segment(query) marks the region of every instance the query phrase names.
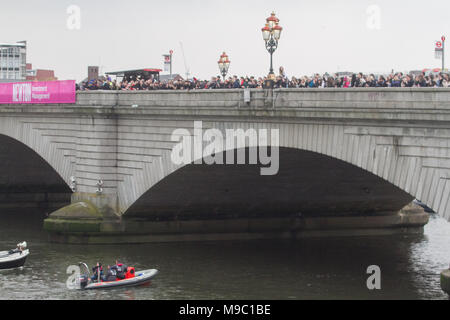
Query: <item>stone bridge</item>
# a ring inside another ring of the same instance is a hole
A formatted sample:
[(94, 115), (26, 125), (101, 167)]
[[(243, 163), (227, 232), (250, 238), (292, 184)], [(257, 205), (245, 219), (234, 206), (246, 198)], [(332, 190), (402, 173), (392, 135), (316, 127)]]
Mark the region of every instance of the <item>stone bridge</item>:
[[(275, 236), (294, 237), (328, 234), (369, 234), (420, 229), (428, 220), (419, 208), (409, 205), (415, 197), (450, 221), (450, 89), (434, 88), (368, 88), (359, 89), (204, 90), (196, 91), (112, 92), (95, 91), (77, 93), (76, 105), (0, 105), (0, 204), (25, 203), (24, 199), (37, 202), (52, 210), (64, 205), (69, 205), (53, 213), (44, 223), (53, 240), (92, 243), (163, 241), (186, 239), (262, 238)], [(225, 134), (227, 129), (277, 129), (279, 133), (279, 172), (275, 175), (265, 176), (260, 174), (260, 165), (177, 164), (172, 161), (172, 150), (178, 142), (171, 139), (174, 129), (185, 129), (194, 136), (194, 121), (201, 121), (204, 129), (213, 128)]]

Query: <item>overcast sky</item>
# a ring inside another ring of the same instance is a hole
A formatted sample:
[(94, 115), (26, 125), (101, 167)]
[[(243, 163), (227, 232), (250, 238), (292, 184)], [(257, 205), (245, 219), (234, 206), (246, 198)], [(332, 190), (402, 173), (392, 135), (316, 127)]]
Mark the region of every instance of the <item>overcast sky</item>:
[[(289, 77), (336, 71), (388, 72), (392, 69), (403, 71), (407, 70), (440, 67), (442, 63), (434, 58), (434, 44), (444, 33), (450, 40), (450, 0), (326, 0), (316, 1), (282, 0), (275, 1), (259, 0), (172, 0), (168, 1), (140, 0), (30, 0), (14, 1), (0, 0), (0, 42), (28, 41), (28, 62), (33, 63), (33, 68), (54, 69), (58, 78), (80, 80), (87, 77), (87, 65), (100, 65), (102, 72), (145, 67), (163, 68), (163, 54), (174, 49), (173, 73), (185, 74), (185, 66), (180, 42), (183, 43), (187, 66), (193, 77), (206, 78), (218, 74), (217, 62), (222, 51), (226, 51), (231, 61), (230, 74), (263, 76), (268, 73), (269, 57), (262, 40), (261, 29), (271, 12), (275, 11), (284, 30), (277, 50), (274, 55), (274, 67), (284, 66)], [(73, 4), (81, 9), (80, 29), (68, 29), (67, 21), (75, 16), (68, 14), (67, 9)], [(446, 54), (447, 60), (450, 67), (450, 55)], [(450, 41), (447, 47), (450, 52)]]

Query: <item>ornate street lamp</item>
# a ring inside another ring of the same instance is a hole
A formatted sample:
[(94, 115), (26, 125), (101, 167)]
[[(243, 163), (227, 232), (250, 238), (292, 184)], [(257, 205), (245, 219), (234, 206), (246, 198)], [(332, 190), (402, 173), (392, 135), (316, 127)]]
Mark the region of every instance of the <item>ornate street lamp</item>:
[(225, 78), (228, 72), (230, 64), (230, 61), (228, 57), (224, 51), (223, 53), (220, 57), (218, 64), (221, 75), (222, 73), (223, 78), (223, 82), (225, 82)]
[(273, 71), (273, 54), (278, 46), (278, 42), (281, 36), (281, 32), (283, 29), (279, 24), (279, 20), (276, 16), (274, 12), (272, 12), (271, 16), (266, 19), (266, 25), (262, 29), (262, 33), (266, 48), (270, 54), (270, 71), (268, 77), (271, 80), (275, 80), (275, 75)]

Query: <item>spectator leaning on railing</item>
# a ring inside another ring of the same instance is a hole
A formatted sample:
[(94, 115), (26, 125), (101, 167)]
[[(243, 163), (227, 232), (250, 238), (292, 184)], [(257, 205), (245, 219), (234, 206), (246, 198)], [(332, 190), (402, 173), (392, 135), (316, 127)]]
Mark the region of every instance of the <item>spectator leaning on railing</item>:
[[(375, 87), (379, 88), (388, 87), (450, 87), (450, 78), (448, 73), (431, 74), (427, 75), (424, 73), (417, 75), (398, 73), (377, 76), (373, 74), (365, 75), (361, 73), (340, 76), (336, 74), (332, 76), (328, 74), (298, 77), (293, 76), (290, 80), (287, 77), (283, 67), (280, 67), (280, 73), (276, 78), (274, 84), (274, 88), (354, 88)], [(144, 78), (130, 79), (126, 79), (120, 82), (103, 77), (99, 79), (81, 83), (76, 86), (77, 90), (118, 90), (131, 91), (154, 90), (203, 90), (253, 88), (258, 89), (263, 88), (266, 78), (250, 76), (240, 77), (235, 75), (227, 79), (223, 79), (219, 76), (213, 77), (208, 81), (194, 78), (190, 80), (177, 80), (159, 81), (153, 78), (143, 79)]]

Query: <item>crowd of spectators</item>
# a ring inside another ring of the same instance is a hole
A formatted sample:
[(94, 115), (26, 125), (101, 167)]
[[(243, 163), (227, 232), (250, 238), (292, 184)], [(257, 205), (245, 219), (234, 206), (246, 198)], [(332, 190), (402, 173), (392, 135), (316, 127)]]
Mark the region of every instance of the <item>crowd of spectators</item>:
[[(312, 76), (294, 77), (288, 78), (283, 68), (281, 66), (279, 74), (275, 79), (274, 88), (343, 88), (366, 87), (450, 87), (450, 78), (448, 73), (424, 74), (426, 73), (414, 74), (404, 74), (401, 72), (385, 75), (365, 74), (361, 73), (351, 74), (316, 74)], [(159, 81), (157, 77), (144, 79), (139, 77), (123, 79), (122, 81), (113, 80), (108, 77), (102, 77), (98, 80), (86, 81), (77, 85), (77, 90), (125, 90), (129, 91), (140, 90), (184, 90), (217, 89), (260, 88), (264, 87), (267, 77), (257, 77), (251, 76), (241, 77), (233, 76), (224, 80), (219, 75), (208, 80), (200, 80), (195, 78), (188, 80), (181, 79), (164, 81)]]

